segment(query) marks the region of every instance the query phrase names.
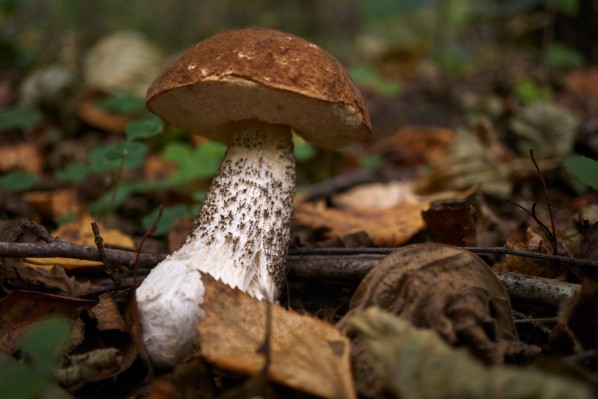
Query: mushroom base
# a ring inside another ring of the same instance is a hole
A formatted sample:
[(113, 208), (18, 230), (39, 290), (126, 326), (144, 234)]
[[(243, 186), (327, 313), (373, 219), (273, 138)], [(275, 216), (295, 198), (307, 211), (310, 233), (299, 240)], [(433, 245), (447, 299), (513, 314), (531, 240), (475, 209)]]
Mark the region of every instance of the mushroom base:
[(295, 165), (290, 127), (280, 125), (270, 125), (255, 121), (236, 123), (237, 131), (206, 197), (200, 213), (193, 226), (193, 232), (182, 247), (155, 267), (137, 291), (137, 301), (142, 323), (143, 339), (153, 360), (159, 365), (170, 365), (190, 354), (195, 340), (195, 327), (204, 316), (200, 306), (203, 301), (204, 288), (199, 271), (207, 273), (234, 288), (238, 288), (257, 298), (273, 301), (277, 298), (284, 281), (284, 264), (289, 243), (295, 183)]

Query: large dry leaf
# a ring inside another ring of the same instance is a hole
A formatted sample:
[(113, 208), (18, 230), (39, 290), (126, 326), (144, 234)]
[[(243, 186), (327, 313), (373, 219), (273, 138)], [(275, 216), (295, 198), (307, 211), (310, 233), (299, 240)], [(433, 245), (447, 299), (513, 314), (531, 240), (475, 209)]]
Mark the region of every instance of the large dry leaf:
[[(509, 358), (527, 358), (539, 353), (539, 348), (520, 343), (512, 318), (510, 301), (506, 289), (487, 265), (477, 256), (460, 248), (437, 244), (415, 244), (398, 249), (386, 257), (367, 274), (360, 284), (351, 300), (348, 314), (338, 323), (341, 329), (346, 328), (347, 319), (370, 306), (377, 306), (396, 315), (418, 327), (433, 329), (449, 343), (456, 346), (466, 347), (479, 358), (488, 363), (499, 363)], [(376, 383), (371, 380), (371, 369), (354, 358), (353, 366), (360, 392), (367, 393)], [(364, 352), (363, 342), (353, 338), (352, 349), (355, 357)]]
[(366, 232), (375, 246), (386, 247), (398, 246), (404, 243), (423, 229), (424, 223), (420, 212), (428, 208), (428, 204), (405, 202), (390, 208), (380, 209), (341, 209), (325, 208), (307, 203), (298, 205), (294, 212), (294, 219), (297, 224), (313, 228), (326, 228), (328, 237), (341, 236), (362, 231)]
[(427, 399), (440, 398), (471, 399), (484, 398), (520, 399), (527, 398), (567, 398), (588, 399), (594, 397), (589, 385), (566, 377), (547, 373), (533, 368), (515, 368), (500, 366), (487, 367), (479, 363), (463, 350), (450, 348), (434, 331), (417, 329), (408, 322), (376, 307), (370, 308), (354, 314), (348, 321), (350, 332), (358, 337), (364, 344), (364, 354), (358, 361), (368, 362), (376, 375), (382, 382), (379, 391), (374, 393), (377, 397), (387, 390), (394, 397)]
[(264, 364), (264, 355), (257, 352), (264, 342), (267, 321), (266, 314), (266, 306), (272, 306), (271, 364), (267, 374), (274, 381), (311, 394), (326, 398), (353, 398), (355, 394), (350, 369), (349, 342), (335, 327), (323, 321), (287, 310), (276, 304), (271, 305), (253, 298), (238, 290), (231, 288), (207, 275), (202, 275), (206, 290), (203, 308), (206, 315), (198, 327), (201, 357), (228, 370), (255, 375), (261, 370)]
[[(91, 223), (95, 221), (90, 215), (84, 214), (75, 220), (59, 227), (53, 234), (55, 236), (66, 241), (89, 246), (95, 246), (94, 236), (91, 227)], [(101, 262), (67, 258), (26, 258), (25, 262), (33, 267), (45, 267), (50, 268), (56, 265), (60, 266), (66, 269), (73, 269), (95, 267), (102, 266)], [(106, 227), (100, 223), (97, 223), (105, 246), (113, 245), (120, 247), (134, 249), (134, 241), (128, 236), (118, 230)]]
[(15, 291), (0, 300), (0, 349), (8, 352), (12, 352), (23, 335), (32, 325), (44, 319), (54, 316), (62, 316), (70, 319), (76, 316), (79, 309), (93, 306), (96, 302), (89, 300), (71, 298), (29, 291)]

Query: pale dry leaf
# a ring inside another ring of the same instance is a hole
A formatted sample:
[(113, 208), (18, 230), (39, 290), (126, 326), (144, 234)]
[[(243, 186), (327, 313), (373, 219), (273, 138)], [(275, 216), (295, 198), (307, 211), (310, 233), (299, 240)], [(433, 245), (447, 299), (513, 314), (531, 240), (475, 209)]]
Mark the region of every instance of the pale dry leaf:
[(324, 208), (308, 203), (299, 204), (294, 210), (294, 219), (297, 224), (313, 228), (324, 228), (328, 230), (326, 234), (329, 237), (342, 236), (362, 231), (366, 232), (375, 246), (384, 247), (400, 246), (424, 228), (424, 222), (421, 215), (422, 211), (428, 208), (428, 203), (417, 203), (405, 202), (390, 208), (382, 209), (344, 209)]
[(376, 374), (383, 382), (383, 389), (398, 397), (429, 399), (457, 398), (462, 399), (493, 398), (512, 399), (535, 398), (570, 398), (589, 399), (594, 397), (590, 386), (580, 381), (530, 368), (519, 368), (500, 366), (487, 367), (474, 359), (463, 350), (450, 348), (434, 331), (418, 329), (406, 321), (376, 307), (371, 307), (352, 316), (348, 321), (351, 334), (359, 338), (364, 344), (365, 351), (360, 361), (369, 363)]
[(332, 199), (333, 203), (339, 208), (352, 209), (383, 209), (393, 207), (405, 202), (416, 203), (421, 202), (418, 197), (414, 192), (412, 183), (407, 181), (393, 181), (395, 182), (363, 184), (339, 194), (334, 195)]
[[(53, 236), (69, 242), (95, 247), (94, 237), (91, 228), (91, 223), (96, 220), (87, 214), (81, 214), (73, 221), (63, 225), (53, 232)], [(54, 266), (60, 266), (66, 269), (72, 269), (96, 267), (102, 266), (101, 262), (67, 258), (25, 258), (24, 263), (32, 267), (43, 267), (50, 268)], [(132, 238), (116, 229), (108, 228), (97, 222), (103, 240), (103, 244), (107, 246), (111, 245), (130, 249), (134, 249), (134, 242)]]
[(23, 194), (23, 199), (34, 206), (41, 211), (49, 215), (55, 220), (57, 220), (61, 217), (71, 214), (77, 214), (82, 208), (77, 197), (77, 190), (73, 187), (66, 188), (49, 191), (31, 191)]
[(0, 149), (0, 171), (8, 171), (12, 169), (18, 169), (35, 173), (40, 173), (42, 168), (42, 160), (39, 152), (35, 146), (30, 143), (20, 143), (12, 145), (3, 145)]
[(272, 306), (272, 334), (270, 343), (271, 363), (268, 374), (272, 381), (315, 395), (326, 398), (355, 398), (350, 366), (349, 342), (334, 326), (321, 320), (284, 309), (281, 305), (259, 301), (236, 289), (231, 288), (207, 275), (201, 275), (206, 289), (203, 308), (206, 315), (198, 327), (200, 347), (200, 355), (205, 359), (227, 370), (254, 375), (261, 371), (264, 364), (264, 355), (257, 351), (264, 343), (267, 319), (266, 314), (266, 306)]

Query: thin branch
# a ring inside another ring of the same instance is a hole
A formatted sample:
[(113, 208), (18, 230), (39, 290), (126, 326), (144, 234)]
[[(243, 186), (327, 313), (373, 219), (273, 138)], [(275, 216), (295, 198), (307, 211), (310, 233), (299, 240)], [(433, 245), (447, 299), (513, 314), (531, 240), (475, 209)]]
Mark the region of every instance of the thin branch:
[(158, 223), (162, 216), (164, 207), (163, 205), (160, 205), (157, 215), (151, 226), (147, 230), (141, 240), (137, 248), (135, 258), (132, 267), (135, 278), (137, 275), (137, 268), (139, 257), (141, 253), (142, 248), (147, 238), (151, 235), (156, 231), (156, 227)]
[(120, 287), (121, 283), (121, 279), (116, 268), (107, 260), (103, 243), (103, 239), (100, 233), (99, 227), (95, 221), (91, 223), (92, 230), (94, 237), (94, 241), (96, 245), (100, 259), (104, 267), (106, 274), (111, 278), (114, 283), (116, 287)]
[(557, 256), (558, 250), (558, 245), (555, 224), (554, 218), (550, 201), (547, 188), (541, 169), (536, 161), (534, 156), (533, 149), (530, 149), (530, 156), (533, 163), (536, 169), (538, 175), (541, 181), (545, 196), (548, 210), (551, 224), (552, 236), (548, 238), (551, 239), (551, 243), (553, 246), (553, 254)]

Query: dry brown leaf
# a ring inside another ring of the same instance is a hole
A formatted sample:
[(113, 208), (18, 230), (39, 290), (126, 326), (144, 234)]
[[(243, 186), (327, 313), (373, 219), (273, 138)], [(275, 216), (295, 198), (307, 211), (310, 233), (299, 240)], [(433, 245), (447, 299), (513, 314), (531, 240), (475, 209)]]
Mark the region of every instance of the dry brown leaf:
[[(342, 329), (347, 328), (347, 320), (371, 306), (377, 306), (396, 315), (418, 327), (433, 329), (450, 344), (467, 348), (479, 358), (488, 363), (501, 363), (507, 358), (525, 358), (536, 354), (540, 349), (520, 343), (512, 318), (510, 301), (505, 288), (484, 261), (472, 253), (456, 247), (437, 244), (417, 244), (401, 248), (386, 257), (363, 278), (350, 303), (349, 311), (339, 324)], [(359, 392), (367, 396), (373, 396), (382, 389), (382, 382), (376, 378), (371, 366), (360, 361), (364, 351), (363, 342), (354, 338), (352, 342), (353, 366)]]
[(11, 169), (17, 169), (37, 173), (41, 172), (42, 160), (39, 152), (36, 147), (29, 143), (18, 143), (20, 144), (8, 145), (3, 145), (0, 149), (0, 171), (7, 171)]
[(58, 220), (60, 217), (79, 212), (81, 208), (81, 206), (77, 198), (77, 190), (73, 187), (66, 188), (49, 191), (31, 191), (23, 194), (23, 199), (28, 203), (33, 205), (39, 210), (51, 216), (54, 220)]
[[(49, 290), (54, 293), (70, 296), (79, 296), (95, 287), (88, 281), (79, 281), (74, 277), (68, 276), (64, 269), (60, 267), (42, 268), (34, 268), (25, 266), (20, 263), (5, 262), (0, 269), (0, 285), (10, 287), (14, 285), (19, 287), (19, 289), (28, 289), (37, 290), (41, 287), (45, 290)], [(10, 283), (17, 282), (14, 284)]]
[(566, 82), (570, 89), (585, 94), (589, 94), (598, 95), (598, 68), (589, 68), (587, 69), (582, 69), (574, 70), (568, 73), (566, 77)]
[(404, 164), (418, 164), (434, 162), (446, 154), (454, 138), (455, 134), (453, 130), (447, 128), (432, 126), (407, 126), (395, 134), (376, 143), (372, 148), (374, 152), (384, 155), (393, 162)]
[(95, 305), (95, 301), (60, 296), (30, 291), (14, 291), (0, 300), (0, 349), (9, 352), (14, 351), (20, 339), (27, 330), (35, 323), (47, 318), (54, 316), (59, 316), (72, 318), (76, 316), (80, 308), (90, 307)]
[(431, 208), (421, 213), (433, 242), (458, 246), (469, 246), (473, 247), (477, 246), (476, 217), (476, 209), (469, 203), (464, 203), (458, 204), (457, 203), (442, 203), (432, 204)]
[(123, 318), (116, 302), (114, 301), (112, 293), (107, 293), (100, 295), (100, 302), (96, 305), (89, 309), (89, 313), (97, 320), (97, 328), (99, 331), (108, 330), (116, 330), (125, 332), (127, 329)]
[(268, 373), (273, 381), (311, 394), (326, 398), (355, 398), (350, 366), (348, 340), (333, 326), (321, 320), (287, 310), (276, 304), (271, 305), (253, 298), (238, 290), (231, 288), (207, 275), (202, 275), (206, 291), (203, 308), (206, 317), (198, 327), (201, 357), (225, 369), (254, 375), (261, 371), (264, 364), (264, 355), (257, 352), (264, 342), (267, 321), (266, 314), (266, 306), (272, 306), (272, 333), (270, 347), (272, 360)]
[[(95, 246), (94, 237), (91, 228), (91, 223), (96, 220), (87, 214), (82, 214), (75, 220), (59, 227), (53, 234), (55, 236), (66, 241), (89, 246)], [(96, 267), (102, 266), (101, 262), (90, 261), (77, 259), (63, 258), (26, 258), (24, 262), (33, 267), (43, 267), (50, 268), (57, 265), (67, 269), (72, 269)], [(134, 249), (134, 241), (128, 236), (116, 229), (108, 228), (97, 222), (105, 246), (111, 245), (120, 247)]]
[(294, 217), (297, 224), (313, 228), (327, 228), (327, 237), (341, 236), (362, 231), (366, 232), (375, 246), (384, 247), (400, 246), (424, 228), (424, 223), (420, 212), (428, 208), (428, 203), (415, 203), (405, 202), (390, 208), (382, 209), (342, 209), (324, 208), (308, 203), (300, 204), (295, 208)]

